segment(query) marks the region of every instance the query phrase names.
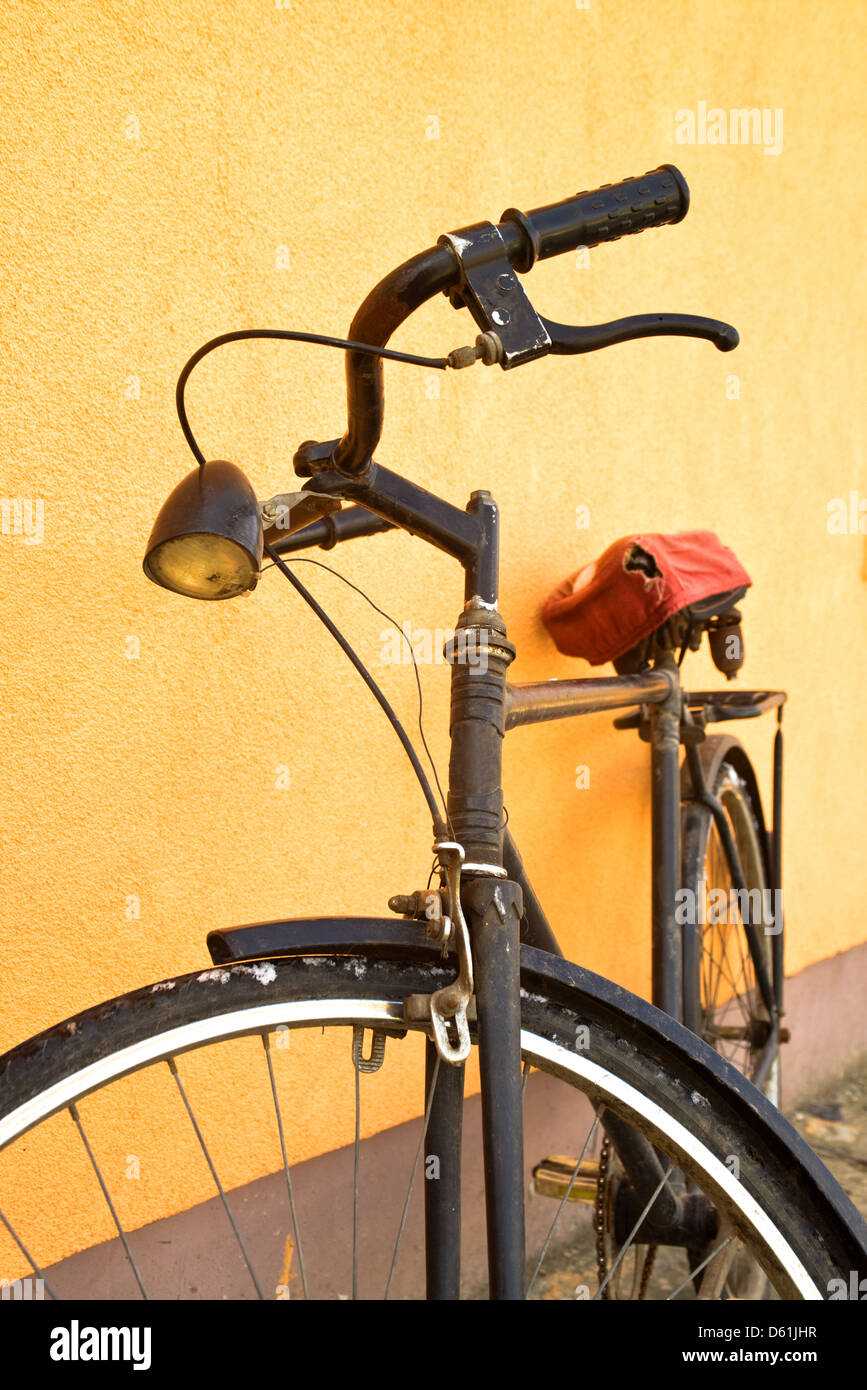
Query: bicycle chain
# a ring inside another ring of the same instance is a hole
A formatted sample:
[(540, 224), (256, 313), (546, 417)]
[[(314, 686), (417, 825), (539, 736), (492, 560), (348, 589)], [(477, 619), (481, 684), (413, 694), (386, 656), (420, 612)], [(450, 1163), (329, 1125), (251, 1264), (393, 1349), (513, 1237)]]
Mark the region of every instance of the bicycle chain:
[[(601, 1289), (608, 1274), (608, 1264), (605, 1243), (605, 1217), (608, 1194), (608, 1172), (612, 1145), (609, 1137), (605, 1134), (600, 1150), (597, 1190), (594, 1208), (594, 1222), (596, 1237), (597, 1278)], [(647, 1247), (639, 1290), (639, 1300), (645, 1300), (658, 1249), (656, 1244)], [(605, 1300), (612, 1299), (611, 1284), (607, 1283), (602, 1291), (601, 1297)]]
[[(594, 1225), (596, 1237), (596, 1252), (597, 1276), (601, 1289), (607, 1273), (607, 1263), (604, 1234), (605, 1228), (605, 1206), (607, 1187), (607, 1177), (610, 1149), (610, 1141), (606, 1134), (603, 1138), (600, 1150), (598, 1177), (594, 1209)], [(602, 1291), (601, 1297), (606, 1300), (610, 1296), (607, 1285)]]

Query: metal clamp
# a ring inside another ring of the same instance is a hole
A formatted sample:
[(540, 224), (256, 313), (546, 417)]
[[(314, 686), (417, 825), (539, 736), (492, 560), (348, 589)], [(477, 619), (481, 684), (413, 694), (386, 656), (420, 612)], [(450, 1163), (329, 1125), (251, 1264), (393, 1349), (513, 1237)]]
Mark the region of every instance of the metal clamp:
[(381, 1030), (373, 1029), (370, 1053), (366, 1059), (363, 1055), (363, 1041), (365, 1029), (362, 1025), (353, 1025), (352, 1053), (354, 1066), (360, 1073), (373, 1073), (380, 1069), (383, 1062), (387, 1033)]
[[(433, 847), (446, 873), (446, 889), (448, 896), (448, 916), (451, 921), (458, 954), (459, 970), (456, 980), (430, 997), (430, 1013), (434, 1042), (441, 1059), (453, 1065), (459, 1065), (466, 1061), (470, 1052), (470, 1039), (468, 1021), (468, 1008), (474, 989), (473, 970), (469, 933), (460, 902), (460, 886), (461, 868), (465, 858), (463, 846), (455, 842), (440, 841)], [(456, 1042), (451, 1041), (448, 1026), (451, 1021), (456, 1034)]]
[(342, 501), (334, 497), (319, 494), (311, 490), (304, 489), (295, 492), (280, 494), (258, 502), (263, 530), (277, 529), (288, 534), (297, 530), (320, 518), (340, 510)]
[(467, 307), (483, 334), (495, 335), (497, 342), (490, 345), (492, 356), (504, 370), (547, 354), (551, 349), (551, 337), (525, 292), (511, 264), (499, 229), (493, 223), (481, 223), (440, 237), (437, 245), (450, 247), (460, 267), (460, 283), (448, 293), (453, 307)]

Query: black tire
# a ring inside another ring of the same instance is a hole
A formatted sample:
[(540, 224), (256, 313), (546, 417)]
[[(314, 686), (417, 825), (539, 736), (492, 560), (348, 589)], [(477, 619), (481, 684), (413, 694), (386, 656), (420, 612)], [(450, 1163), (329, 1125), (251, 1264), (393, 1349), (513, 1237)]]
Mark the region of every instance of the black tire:
[[(760, 1262), (782, 1298), (827, 1298), (830, 1280), (867, 1273), (867, 1229), (858, 1213), (802, 1139), (735, 1069), (667, 1016), (613, 984), (541, 951), (522, 950), (523, 1055), (534, 1067), (566, 1081), (637, 1128), (707, 1193)], [(278, 1026), (373, 1024), (397, 1041), (406, 1030), (401, 1010), (408, 994), (430, 992), (453, 973), (423, 944), (399, 952), (341, 944), (336, 929), (333, 949), (217, 968), (142, 989), (87, 1011), (13, 1049), (0, 1060), (0, 1147), (13, 1143), (48, 1116), (136, 1069), (221, 1039), (263, 1033)], [(738, 1155), (740, 1178), (733, 1179), (728, 1160)]]

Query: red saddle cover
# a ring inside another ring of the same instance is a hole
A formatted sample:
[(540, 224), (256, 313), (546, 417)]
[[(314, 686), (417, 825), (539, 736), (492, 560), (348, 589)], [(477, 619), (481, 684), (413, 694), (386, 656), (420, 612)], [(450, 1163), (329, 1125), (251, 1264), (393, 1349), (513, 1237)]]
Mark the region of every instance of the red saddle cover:
[(550, 594), (543, 605), (542, 619), (560, 652), (580, 657), (597, 666), (620, 657), (681, 609), (719, 593), (751, 585), (751, 579), (735, 555), (712, 531), (697, 530), (677, 533), (633, 535), (616, 540), (597, 560), (574, 572)]

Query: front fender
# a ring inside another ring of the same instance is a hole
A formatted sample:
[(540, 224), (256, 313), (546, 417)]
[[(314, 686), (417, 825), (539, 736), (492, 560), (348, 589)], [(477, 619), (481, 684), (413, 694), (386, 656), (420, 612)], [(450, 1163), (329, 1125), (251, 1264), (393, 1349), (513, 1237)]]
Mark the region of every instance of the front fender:
[(427, 937), (424, 925), (410, 919), (350, 917), (315, 917), (281, 920), (215, 930), (208, 933), (207, 944), (214, 965), (221, 965), (263, 958), (323, 952), (342, 954), (364, 947), (371, 955), (398, 959), (403, 955), (417, 960), (428, 953), (432, 962), (441, 959), (441, 949)]

